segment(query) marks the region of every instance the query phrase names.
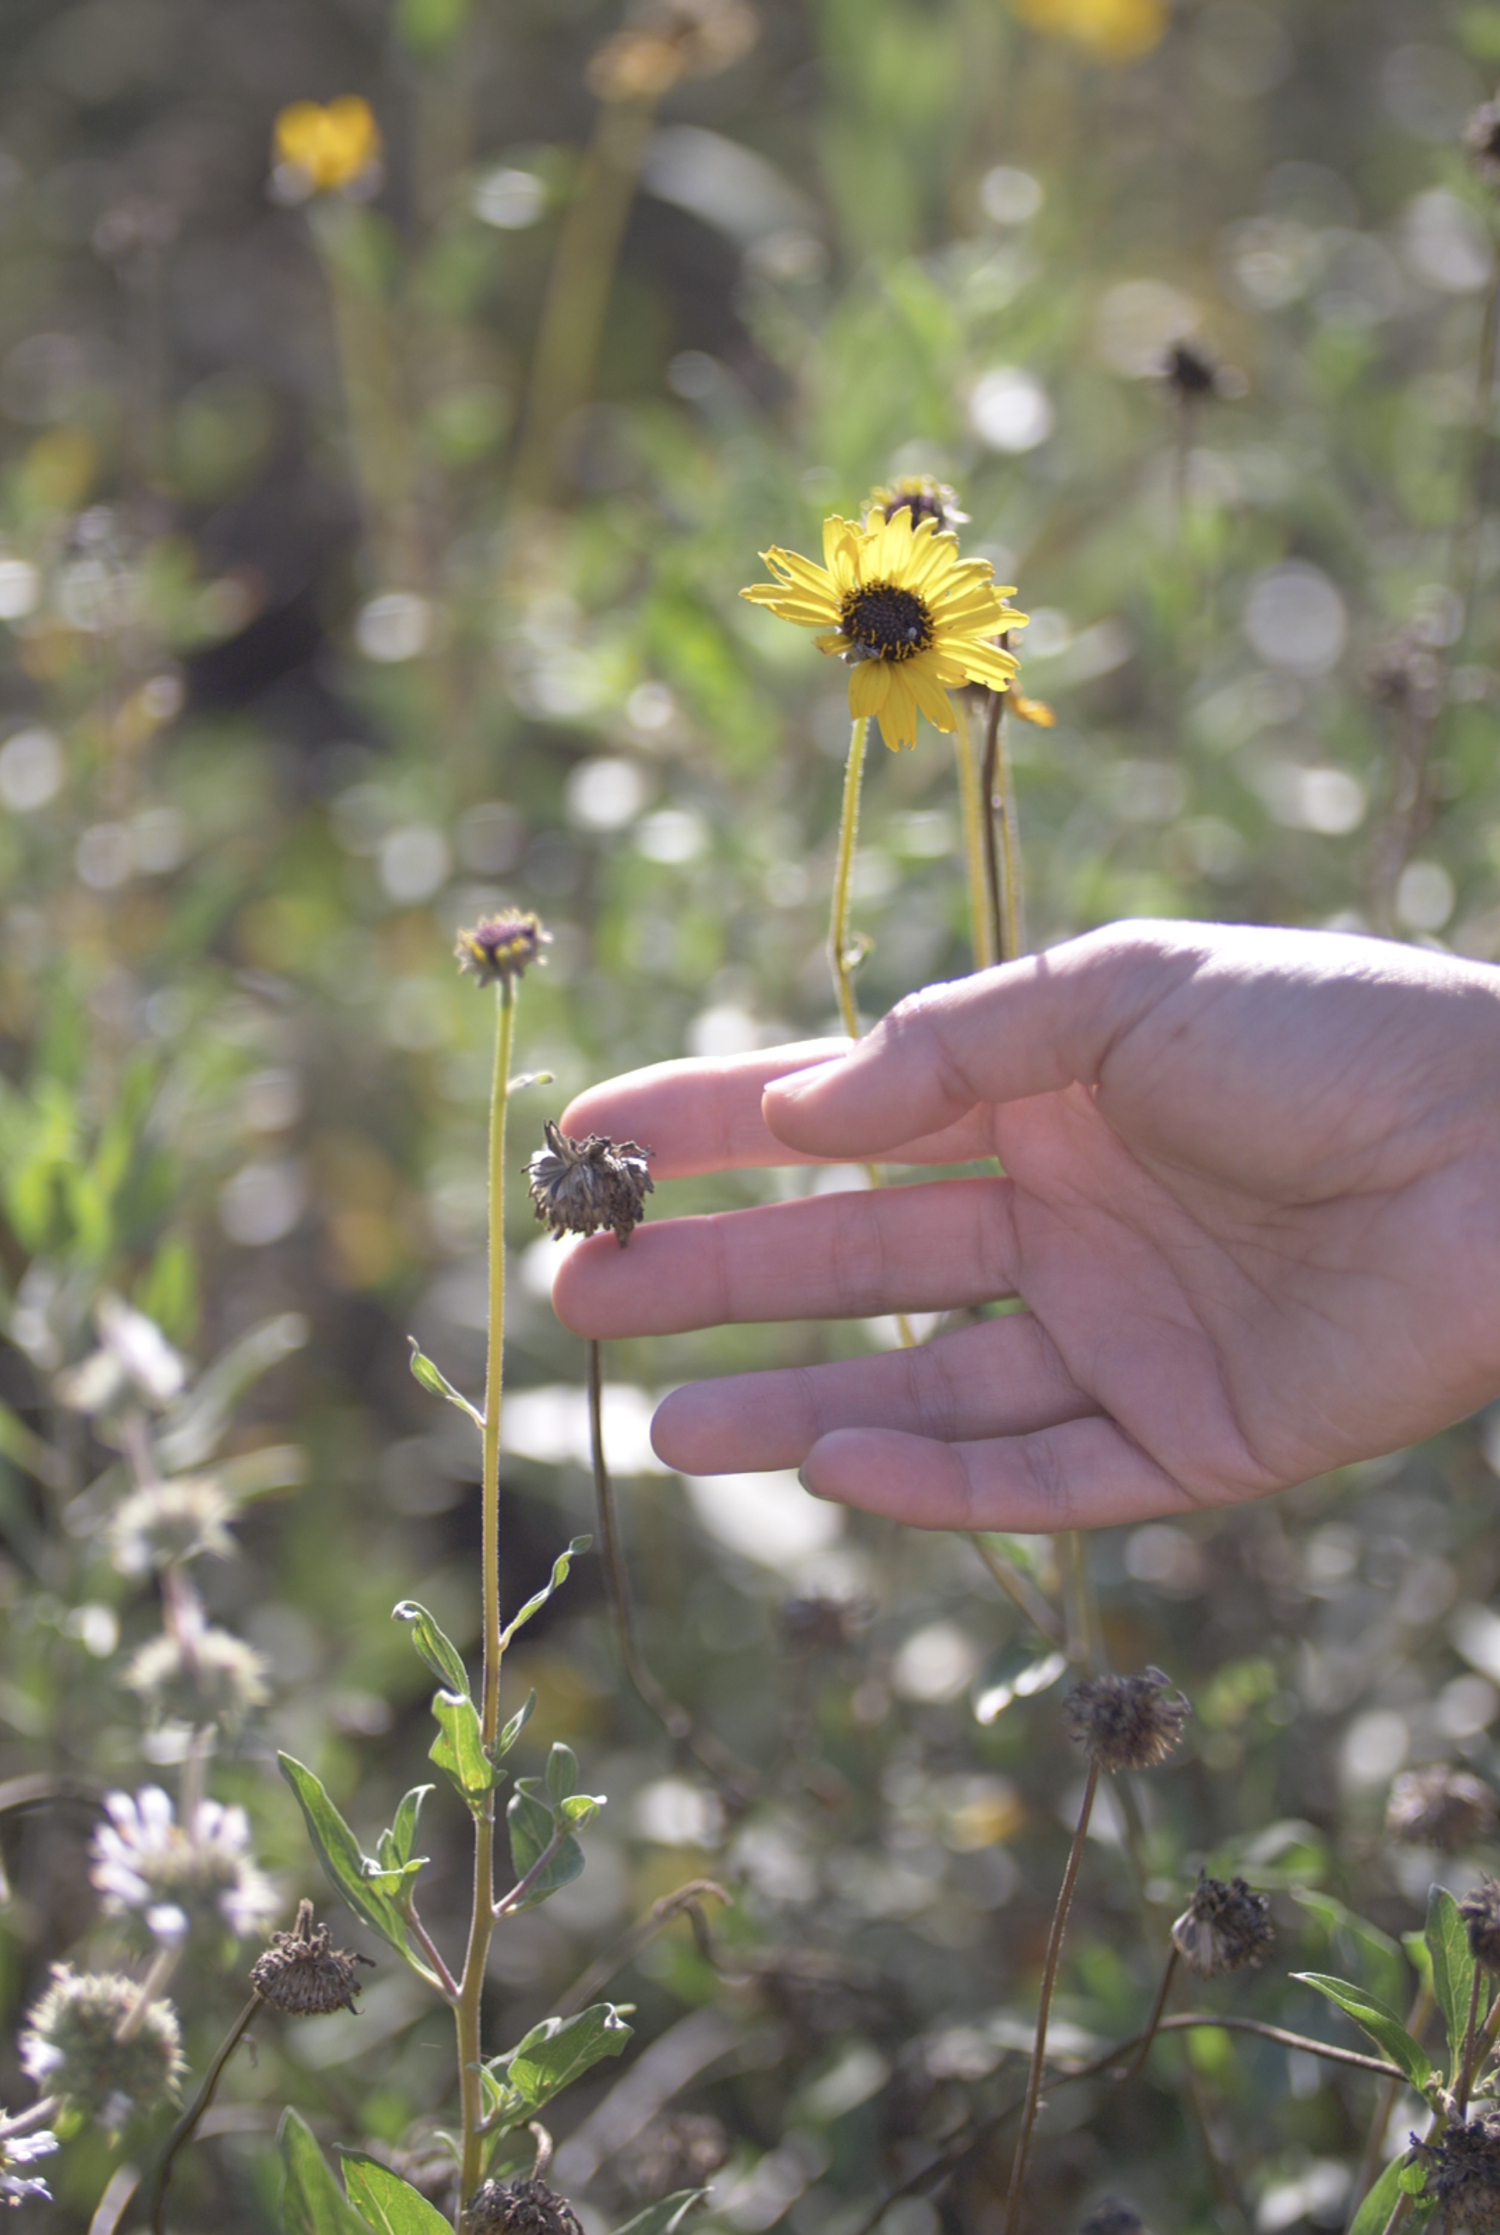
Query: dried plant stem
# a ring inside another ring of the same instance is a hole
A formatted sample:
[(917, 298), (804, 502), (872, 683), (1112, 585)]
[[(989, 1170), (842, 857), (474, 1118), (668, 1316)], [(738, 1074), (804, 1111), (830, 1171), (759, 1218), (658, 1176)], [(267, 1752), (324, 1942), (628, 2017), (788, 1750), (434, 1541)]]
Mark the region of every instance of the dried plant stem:
[(973, 962), (976, 970), (987, 968), (998, 959), (989, 896), (986, 870), (984, 798), (972, 741), (966, 696), (961, 690), (953, 700), (957, 717), (955, 752), (961, 813)]
[(579, 1976), (556, 2004), (556, 2015), (566, 2018), (588, 2005), (610, 1980), (680, 1914), (686, 1913), (698, 1944), (707, 1961), (714, 1962), (714, 1951), (701, 1901), (709, 1896), (729, 1907), (732, 1897), (713, 1880), (693, 1880), (660, 1899)]
[[(492, 1749), (498, 1732), (501, 1660), (499, 1435), (502, 1398), (505, 1289), (504, 1227), (506, 1122), (516, 999), (516, 980), (506, 975), (497, 986), (497, 1023), (488, 1138), (488, 1312), (481, 1493), (483, 1673), (480, 1721), (483, 1745)], [(482, 2168), (481, 2012), (485, 1969), (495, 1921), (494, 1892), (495, 1804), (492, 1790), (475, 1820), (474, 1884), (470, 1926), (455, 2012), (462, 2123), (460, 2199), (464, 2204), (478, 2187)]]
[(219, 2082), (231, 2056), (264, 2003), (257, 1991), (242, 2009), (216, 2053), (193, 2100), (167, 2136), (142, 2208), (152, 2235), (162, 2235), (167, 2191), (175, 2157), (190, 2139), (212, 2103)]
[(969, 1540), (992, 1578), (1030, 1623), (1055, 1647), (1061, 1650), (1066, 1649), (1066, 1630), (1062, 1620), (1034, 1584), (1016, 1567), (993, 1549), (979, 1533), (970, 1533)]
[(602, 1410), (602, 1345), (591, 1339), (586, 1346), (591, 1455), (597, 1516), (606, 1583), (621, 1661), (632, 1687), (675, 1744), (691, 1755), (714, 1781), (733, 1808), (741, 1810), (759, 1788), (759, 1779), (707, 1733), (701, 1731), (690, 1713), (660, 1686), (641, 1654), (635, 1628), (633, 1602), (604, 1444)]
[(1144, 2064), (1159, 2030), (1178, 1962), (1178, 1952), (1175, 1942), (1170, 1948), (1159, 1988), (1138, 2050), (1128, 2068), (1120, 2075), (1122, 2079), (1134, 2076)]
[(1045, 2058), (1047, 2028), (1064, 1936), (1098, 1784), (1099, 1765), (1091, 1760), (1073, 1841), (1059, 1890), (1045, 1957), (1030, 2074), (1022, 2115), (1022, 2125), (1014, 2157), (1003, 2225), (1003, 2235), (1015, 2235), (1031, 2140), (1039, 2102)]

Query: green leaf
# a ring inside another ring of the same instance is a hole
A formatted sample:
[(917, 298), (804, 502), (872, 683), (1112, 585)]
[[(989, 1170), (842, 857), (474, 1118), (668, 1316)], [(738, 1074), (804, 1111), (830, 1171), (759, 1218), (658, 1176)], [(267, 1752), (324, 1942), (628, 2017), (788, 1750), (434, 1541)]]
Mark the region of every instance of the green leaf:
[(537, 1703), (537, 1694), (532, 1688), (525, 1703), (502, 1727), (494, 1748), (494, 1760), (499, 1761), (512, 1749), (521, 1732), (533, 1713)]
[(1430, 1995), (1435, 1996), (1431, 1950), (1421, 1932), (1409, 1931), (1401, 1935), (1401, 1945), (1409, 1961), (1418, 1974), (1419, 1979)]
[(571, 1560), (586, 1551), (592, 1543), (591, 1536), (584, 1535), (573, 1539), (566, 1550), (556, 1558), (549, 1582), (526, 1603), (503, 1632), (500, 1646), (503, 1651), (517, 1631), (537, 1613), (566, 1579), (570, 1569)]
[(577, 1792), (578, 1776), (578, 1764), (576, 1756), (568, 1746), (554, 1741), (545, 1769), (545, 1779), (549, 1797), (555, 1802), (560, 1802)]
[(1372, 1992), (1382, 1999), (1394, 2001), (1404, 1995), (1406, 1976), (1397, 1943), (1377, 1927), (1364, 1920), (1335, 1897), (1320, 1891), (1297, 1887), (1292, 1894), (1297, 1903), (1321, 1921), (1334, 1945), (1337, 1960), (1357, 1963)]
[(414, 1600), (403, 1600), (394, 1607), (392, 1618), (411, 1625), (413, 1646), (449, 1692), (467, 1696), (471, 1689), (463, 1659), (427, 1609)]
[(434, 1789), (432, 1785), (422, 1785), (407, 1792), (399, 1805), (390, 1831), (382, 1834), (380, 1861), (387, 1868), (405, 1864), (411, 1859), (421, 1812), (426, 1799)]
[(1466, 1930), (1453, 1896), (1444, 1887), (1434, 1886), (1429, 1895), (1425, 1937), (1432, 1959), (1434, 1991), (1445, 2021), (1450, 2061), (1450, 2085), (1456, 2085), (1466, 2040), (1475, 1969)]
[(1390, 2218), (1404, 2192), (1400, 2177), (1408, 2159), (1403, 2153), (1389, 2164), (1363, 2199), (1349, 2229), (1349, 2235), (1383, 2235)]
[(449, 1777), (467, 1803), (477, 1813), (497, 1781), (497, 1774), (484, 1751), (479, 1713), (468, 1695), (439, 1690), (432, 1702), (432, 1712), (441, 1727), (428, 1756)]
[(415, 1954), (408, 1943), (398, 1894), (418, 1866), (409, 1864), (397, 1873), (383, 1872), (378, 1864), (365, 1857), (353, 1833), (313, 1772), (283, 1752), (278, 1757), (279, 1766), (299, 1801), (311, 1842), (329, 1878), (353, 1912), (402, 1956), (403, 1960), (434, 1986), (439, 1983), (430, 1968)]
[(649, 2205), (616, 2230), (616, 2235), (676, 2235), (690, 2211), (708, 2196), (708, 2189), (678, 2191)]
[(367, 2227), (376, 2230), (378, 2235), (451, 2235), (451, 2226), (435, 2206), (389, 2168), (361, 2152), (340, 2149), (339, 2155), (349, 2197)]
[(277, 2137), (283, 2164), (283, 2179), (280, 2200), (280, 2224), (284, 2235), (367, 2235), (366, 2224), (345, 2199), (310, 2130), (294, 2110), (285, 2111)]
[(601, 2059), (620, 2054), (633, 2032), (617, 2006), (600, 2002), (566, 2019), (549, 2017), (527, 2033), (514, 2049), (485, 2066), (485, 2077), (494, 2091), (498, 2125), (505, 2128), (524, 2123)]
[(1298, 1973), (1293, 1978), (1316, 1989), (1355, 2020), (1418, 2090), (1425, 2088), (1431, 2075), (1430, 2061), (1422, 2047), (1410, 2035), (1398, 2015), (1378, 1999), (1349, 1982), (1318, 1973)]
[[(506, 1810), (516, 1882), (523, 1880), (551, 1843), (557, 1826), (553, 1811), (536, 1794), (538, 1780), (521, 1780)], [(549, 1861), (517, 1905), (518, 1910), (535, 1906), (577, 1878), (584, 1868), (584, 1855), (576, 1839), (569, 1834), (563, 1837)]]
[(591, 1821), (605, 1803), (605, 1796), (595, 1796), (584, 1794), (572, 1794), (557, 1804), (557, 1814), (572, 1827), (581, 1828)]
[(468, 1416), (471, 1421), (482, 1430), (484, 1426), (483, 1414), (451, 1384), (432, 1361), (420, 1351), (415, 1338), (408, 1337), (411, 1355), (409, 1361), (410, 1371), (419, 1384), (430, 1393), (443, 1398)]

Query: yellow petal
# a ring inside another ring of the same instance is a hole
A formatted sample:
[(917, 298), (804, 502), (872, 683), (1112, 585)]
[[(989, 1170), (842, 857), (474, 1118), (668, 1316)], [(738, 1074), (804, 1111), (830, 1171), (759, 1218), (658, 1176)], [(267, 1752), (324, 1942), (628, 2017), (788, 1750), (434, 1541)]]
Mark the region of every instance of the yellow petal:
[(946, 694), (926, 659), (920, 657), (906, 665), (906, 671), (921, 711), (939, 732), (950, 732), (956, 727), (956, 719)]
[(881, 715), (887, 699), (892, 673), (891, 668), (881, 661), (864, 661), (855, 664), (849, 671), (848, 698), (851, 715), (856, 718)]
[(1009, 695), (1010, 708), (1015, 716), (1033, 725), (1046, 729), (1054, 728), (1056, 721), (1055, 711), (1044, 702), (1026, 697), (1013, 688)]
[(917, 707), (916, 694), (903, 667), (889, 670), (891, 681), (890, 688), (879, 714), (879, 724), (883, 741), (893, 751), (898, 750), (903, 743), (915, 746)]

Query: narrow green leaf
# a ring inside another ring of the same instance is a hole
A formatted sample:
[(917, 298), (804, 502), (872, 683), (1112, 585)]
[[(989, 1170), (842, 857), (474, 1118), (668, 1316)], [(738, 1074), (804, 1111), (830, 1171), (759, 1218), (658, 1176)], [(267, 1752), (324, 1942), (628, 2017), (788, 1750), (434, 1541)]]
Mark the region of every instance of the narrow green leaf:
[(1450, 2060), (1449, 2085), (1456, 2085), (1466, 2039), (1475, 1968), (1465, 1926), (1453, 1896), (1444, 1887), (1434, 1886), (1429, 1896), (1425, 1937), (1432, 1958), (1434, 1991), (1445, 2021)]
[(439, 1691), (432, 1701), (432, 1712), (441, 1727), (428, 1756), (451, 1780), (470, 1807), (477, 1811), (497, 1781), (497, 1774), (485, 1754), (478, 1711), (467, 1694)]
[(1373, 1994), (1394, 2004), (1405, 1992), (1406, 1976), (1397, 1942), (1332, 1896), (1319, 1890), (1300, 1887), (1293, 1890), (1293, 1898), (1325, 1926), (1337, 1960), (1357, 1963)]
[(484, 1426), (483, 1414), (451, 1384), (432, 1361), (420, 1351), (415, 1338), (409, 1337), (410, 1351), (409, 1366), (413, 1376), (426, 1391), (444, 1399), (461, 1411), (482, 1431)]
[(1411, 2036), (1398, 2015), (1377, 1998), (1349, 1982), (1318, 1973), (1292, 1974), (1297, 1981), (1310, 1985), (1354, 2019), (1418, 2090), (1425, 2088), (1431, 2075), (1430, 2061), (1425, 2051)]
[(392, 1843), (394, 1861), (402, 1865), (411, 1859), (421, 1812), (426, 1799), (434, 1789), (431, 1785), (422, 1785), (407, 1791), (398, 1807), (389, 1836)]
[(349, 2197), (366, 2226), (380, 2235), (451, 2235), (451, 2226), (435, 2206), (389, 2168), (361, 2152), (340, 2149), (339, 2155)]
[[(520, 1882), (535, 1865), (551, 1841), (557, 1824), (553, 1812), (536, 1794), (537, 1780), (521, 1780), (507, 1808), (507, 1819), (516, 1883)], [(529, 1908), (546, 1899), (579, 1876), (584, 1868), (584, 1854), (576, 1839), (569, 1835), (563, 1838), (548, 1862), (516, 1907)]]
[(392, 1618), (410, 1625), (414, 1647), (448, 1692), (467, 1696), (471, 1690), (464, 1660), (427, 1609), (414, 1600), (403, 1600), (394, 1607)]
[(1349, 2229), (1349, 2235), (1385, 2235), (1386, 2226), (1403, 2193), (1400, 2176), (1407, 2161), (1404, 2155), (1393, 2160), (1384, 2170), (1362, 2201)]
[(615, 2005), (600, 2002), (566, 2019), (548, 2018), (532, 2029), (513, 2049), (484, 2068), (496, 2096), (496, 2106), (506, 2105), (501, 2122), (508, 2127), (530, 2118), (601, 2059), (621, 2054), (633, 2031)]
[(367, 2235), (366, 2224), (345, 2199), (311, 2132), (295, 2111), (288, 2109), (283, 2116), (277, 2138), (284, 2168), (279, 2211), (282, 2235)]
[(517, 1631), (537, 1613), (567, 1578), (572, 1559), (587, 1551), (593, 1541), (590, 1535), (573, 1538), (566, 1551), (557, 1556), (549, 1582), (526, 1603), (503, 1632), (501, 1646), (503, 1651)]
[(676, 2235), (688, 2214), (711, 2193), (706, 2189), (679, 2191), (647, 2206), (616, 2230), (616, 2235)]
[(548, 1793), (553, 1802), (560, 1802), (576, 1792), (578, 1781), (578, 1764), (576, 1756), (568, 1746), (554, 1741), (546, 1764), (545, 1779)]
[(435, 1975), (409, 1945), (397, 1896), (419, 1865), (409, 1865), (395, 1873), (383, 1872), (379, 1865), (364, 1855), (353, 1833), (313, 1772), (283, 1752), (278, 1757), (279, 1766), (299, 1801), (311, 1843), (330, 1880), (354, 1913), (393, 1948), (412, 1969), (434, 1986), (439, 1985)]
[(537, 1703), (537, 1694), (532, 1688), (525, 1703), (502, 1727), (494, 1748), (494, 1760), (499, 1761), (511, 1750), (534, 1711)]

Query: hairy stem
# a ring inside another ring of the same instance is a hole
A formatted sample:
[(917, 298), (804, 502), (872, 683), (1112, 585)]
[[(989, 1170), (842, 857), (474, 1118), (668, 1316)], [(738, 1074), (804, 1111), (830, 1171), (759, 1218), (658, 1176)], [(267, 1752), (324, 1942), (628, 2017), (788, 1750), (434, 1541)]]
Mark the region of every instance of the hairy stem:
[(1022, 2124), (1013, 2163), (1003, 2225), (1003, 2235), (1014, 2235), (1041, 2089), (1045, 2058), (1047, 2028), (1065, 1931), (1098, 1784), (1098, 1762), (1091, 1760), (1077, 1825), (1057, 1899), (1045, 1957), (1030, 2075), (1022, 2115)]
[(953, 700), (957, 717), (955, 752), (961, 810), (965, 866), (968, 889), (970, 930), (974, 966), (977, 971), (990, 966), (998, 959), (988, 887), (984, 829), (985, 819), (983, 792), (975, 759), (966, 696), (961, 690)]
[[(481, 1499), (483, 1652), (481, 1734), (486, 1751), (493, 1747), (498, 1730), (501, 1663), (499, 1430), (502, 1398), (505, 1285), (504, 1228), (505, 1136), (516, 996), (516, 981), (507, 975), (500, 980), (488, 1144), (488, 1312)], [(475, 1865), (470, 1926), (455, 2012), (462, 2120), (460, 2199), (462, 2209), (479, 2184), (482, 2165), (481, 2011), (485, 1970), (494, 1923), (494, 1792), (489, 1793), (475, 1822)]]

